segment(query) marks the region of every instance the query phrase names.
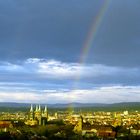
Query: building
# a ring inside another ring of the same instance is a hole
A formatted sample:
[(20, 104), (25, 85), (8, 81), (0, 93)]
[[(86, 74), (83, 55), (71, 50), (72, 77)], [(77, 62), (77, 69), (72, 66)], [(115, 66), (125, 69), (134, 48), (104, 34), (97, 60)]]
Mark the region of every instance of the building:
[(12, 121), (2, 121), (1, 119), (0, 124), (0, 132), (7, 132), (8, 130), (13, 128), (13, 126), (11, 122)]
[(46, 125), (48, 117), (48, 110), (46, 105), (44, 109), (45, 110), (42, 110), (40, 105), (36, 105), (36, 107), (34, 111), (33, 105), (31, 105), (29, 113), (29, 117), (27, 121), (26, 120), (25, 124), (33, 126), (36, 125)]

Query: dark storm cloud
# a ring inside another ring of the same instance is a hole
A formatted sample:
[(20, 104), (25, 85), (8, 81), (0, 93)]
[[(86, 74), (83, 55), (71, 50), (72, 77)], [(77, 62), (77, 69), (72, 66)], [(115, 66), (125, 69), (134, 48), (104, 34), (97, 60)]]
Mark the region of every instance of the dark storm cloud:
[[(12, 60), (29, 58), (33, 57), (44, 58), (53, 58), (58, 59), (62, 61), (77, 61), (81, 54), (81, 49), (86, 39), (91, 26), (96, 18), (104, 1), (95, 1), (89, 0), (88, 2), (84, 0), (75, 1), (75, 0), (68, 1), (62, 0), (59, 1), (55, 0), (40, 1), (34, 0), (26, 0), (22, 1), (16, 0), (11, 1), (9, 0), (1, 0), (0, 5), (0, 55), (1, 59), (8, 59)], [(120, 0), (116, 1), (110, 1), (109, 7), (103, 17), (96, 36), (94, 40), (92, 50), (91, 48), (87, 62), (91, 62), (104, 64), (111, 65), (115, 65), (136, 66), (140, 60), (139, 53), (140, 49), (139, 47), (140, 43), (139, 39), (140, 35), (140, 18), (139, 13), (140, 5), (138, 0), (134, 1), (123, 1)]]
[(84, 65), (80, 65), (77, 63), (64, 63), (59, 61), (51, 60), (39, 59), (35, 58), (31, 58), (24, 61), (19, 62), (21, 63), (11, 63), (5, 62), (1, 63), (0, 68), (0, 82), (17, 83), (17, 82), (22, 83), (35, 84), (35, 88), (37, 82), (38, 84), (37, 88), (61, 88), (75, 88), (75, 85), (77, 85), (76, 89), (77, 88), (91, 88), (97, 85), (116, 84), (116, 85), (120, 84), (129, 85), (138, 85), (136, 84), (140, 82), (140, 69), (139, 67), (135, 68), (115, 67), (103, 65), (96, 64)]
[[(73, 53), (73, 57), (71, 54), (71, 58), (76, 57), (80, 50), (82, 42), (87, 32), (87, 28), (91, 21), (93, 16), (95, 16), (98, 9), (102, 2), (97, 2), (97, 3), (90, 1), (91, 4), (86, 4), (83, 0), (78, 3), (74, 1), (67, 1), (67, 2), (63, 0), (59, 1), (53, 0), (55, 1), (39, 1), (41, 2), (35, 1), (16, 1), (10, 2), (12, 1), (2, 1), (0, 9), (1, 17), (1, 34), (0, 32), (2, 50), (0, 50), (5, 58), (12, 58), (45, 57), (57, 57), (61, 59), (67, 59), (67, 53)], [(93, 5), (97, 6), (94, 8), (91, 6)]]
[[(92, 62), (99, 63), (104, 63), (110, 65), (132, 66), (139, 66), (140, 56), (139, 58), (140, 46), (140, 26), (139, 28), (140, 22), (140, 14), (139, 10), (140, 6), (140, 2), (136, 0), (137, 1), (113, 1), (110, 6), (108, 11), (104, 18), (96, 37), (94, 44), (93, 42), (93, 47), (88, 60), (91, 60)], [(94, 55), (94, 57), (91, 56)]]
[[(108, 0), (109, 4), (103, 15), (101, 13), (105, 0), (34, 0), (0, 0), (0, 101), (8, 101), (14, 98), (12, 101), (25, 102), (50, 102), (67, 102), (71, 99), (82, 102), (94, 102), (86, 97), (91, 97), (96, 102), (116, 102), (125, 101), (129, 94), (128, 101), (139, 101), (140, 89), (139, 85), (140, 81), (140, 58), (139, 54), (140, 50), (140, 11), (140, 0), (131, 1), (133, 0)], [(98, 27), (92, 42), (85, 64), (79, 64), (79, 58), (81, 58), (82, 49), (87, 39), (89, 33), (94, 25)], [(99, 18), (101, 22), (96, 22)], [(29, 100), (26, 99), (30, 96)], [(94, 23), (100, 23), (97, 25)], [(27, 97), (25, 100), (25, 94)]]

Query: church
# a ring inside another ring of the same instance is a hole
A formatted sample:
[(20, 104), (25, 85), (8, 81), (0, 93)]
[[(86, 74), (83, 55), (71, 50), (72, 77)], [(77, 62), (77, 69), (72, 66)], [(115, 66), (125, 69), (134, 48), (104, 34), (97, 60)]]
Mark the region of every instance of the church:
[(40, 105), (36, 105), (35, 109), (34, 110), (33, 105), (31, 105), (29, 113), (29, 115), (28, 120), (24, 123), (27, 125), (33, 126), (36, 125), (46, 125), (48, 117), (48, 110), (46, 105), (44, 108), (44, 110), (42, 110)]

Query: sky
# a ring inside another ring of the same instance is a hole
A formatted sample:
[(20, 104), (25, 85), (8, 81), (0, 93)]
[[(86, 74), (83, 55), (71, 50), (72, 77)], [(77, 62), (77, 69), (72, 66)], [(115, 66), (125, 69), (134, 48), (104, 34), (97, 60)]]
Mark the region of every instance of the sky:
[(38, 103), (44, 103), (48, 104), (77, 102), (84, 103), (107, 103), (130, 102), (140, 102), (140, 25), (140, 0), (122, 0), (61, 0), (0, 0), (0, 102)]

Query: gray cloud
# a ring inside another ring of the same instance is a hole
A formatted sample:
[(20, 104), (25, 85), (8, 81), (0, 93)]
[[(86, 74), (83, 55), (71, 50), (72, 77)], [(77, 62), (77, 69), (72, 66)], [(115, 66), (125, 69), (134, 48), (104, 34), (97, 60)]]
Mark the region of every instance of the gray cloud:
[[(0, 46), (2, 46), (0, 49), (0, 59), (6, 59), (15, 61), (17, 59), (22, 59), (34, 57), (44, 58), (55, 59), (63, 61), (67, 61), (76, 62), (79, 58), (81, 54), (81, 49), (86, 39), (91, 26), (94, 22), (103, 2), (104, 1), (97, 1), (99, 2), (89, 0), (88, 2), (81, 0), (76, 2), (72, 0), (73, 1), (56, 1), (58, 0), (50, 1), (43, 1), (39, 2), (35, 0), (25, 1), (24, 2), (16, 0), (12, 2), (8, 1), (1, 1), (0, 14), (0, 22), (1, 20), (0, 29), (0, 37), (1, 41)], [(110, 1), (110, 5), (105, 14), (100, 25), (98, 30), (88, 57), (86, 62), (91, 62), (108, 65), (129, 66), (139, 66), (138, 62), (140, 61), (139, 52), (140, 51), (139, 47), (140, 43), (139, 39), (140, 33), (140, 27), (139, 29), (140, 20), (139, 13), (140, 5), (138, 0), (134, 2), (130, 1), (123, 1), (119, 0), (117, 1)]]
[(49, 83), (54, 83), (55, 87), (58, 83), (58, 85), (62, 85), (71, 87), (76, 83), (80, 85), (76, 88), (81, 87), (88, 88), (90, 85), (91, 87), (97, 84), (124, 84), (137, 85), (137, 82), (139, 82), (140, 76), (139, 77), (140, 68), (138, 67), (130, 67), (132, 68), (120, 67), (110, 66), (99, 64), (85, 64), (85, 65), (77, 63), (67, 63), (59, 61), (53, 60), (34, 58), (30, 58), (23, 61), (20, 61), (16, 63), (5, 62), (1, 62), (0, 71), (0, 81), (3, 82), (3, 81), (8, 82), (18, 82), (22, 83), (35, 82), (40, 83), (44, 85), (44, 82)]
[[(117, 85), (134, 86), (139, 85), (140, 81), (140, 58), (139, 54), (140, 50), (140, 26), (139, 28), (140, 22), (140, 0), (131, 1), (125, 0), (110, 1), (109, 6), (102, 17), (98, 17), (101, 9), (105, 1), (103, 0), (98, 1), (88, 0), (88, 2), (84, 0), (46, 0), (39, 1), (37, 0), (16, 0), (12, 1), (8, 0), (1, 0), (0, 3), (0, 87), (2, 90), (7, 89), (13, 89), (11, 94), (13, 94), (15, 90), (22, 94), (24, 92), (39, 92), (43, 90), (53, 90), (64, 89), (71, 90), (75, 88), (82, 90), (89, 90), (101, 87)], [(85, 62), (85, 64), (79, 64), (79, 60), (81, 57), (81, 52), (92, 26), (94, 26), (97, 18), (101, 18), (101, 22), (94, 38)], [(124, 99), (121, 93), (122, 99), (118, 96), (118, 101)], [(7, 99), (5, 98), (3, 93), (3, 100)], [(132, 94), (135, 94), (134, 89)]]
[(140, 87), (138, 86), (113, 86), (109, 87), (103, 87), (90, 90), (71, 90), (67, 91), (63, 90), (50, 90), (42, 91), (42, 94), (35, 93), (35, 91), (33, 92), (29, 91), (13, 92), (9, 92), (11, 93), (4, 91), (5, 92), (1, 91), (0, 94), (0, 101), (4, 101), (10, 100), (13, 102), (22, 102), (29, 103), (27, 102), (34, 103), (53, 103), (62, 103), (78, 102), (87, 103), (107, 103), (126, 102), (139, 102), (140, 94)]

